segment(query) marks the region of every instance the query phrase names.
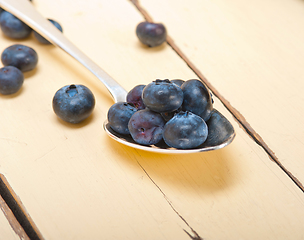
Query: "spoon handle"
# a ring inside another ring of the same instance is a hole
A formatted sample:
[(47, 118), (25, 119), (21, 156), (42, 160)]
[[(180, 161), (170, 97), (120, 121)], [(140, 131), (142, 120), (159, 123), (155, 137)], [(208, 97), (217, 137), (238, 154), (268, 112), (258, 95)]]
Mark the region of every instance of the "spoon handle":
[(0, 0), (0, 6), (7, 11), (11, 13), (15, 16), (21, 20), (33, 29), (51, 42), (62, 49), (78, 61), (94, 74), (107, 88), (111, 94), (115, 102), (122, 101), (126, 101), (126, 90), (116, 81), (73, 44), (49, 21), (40, 14), (28, 0)]

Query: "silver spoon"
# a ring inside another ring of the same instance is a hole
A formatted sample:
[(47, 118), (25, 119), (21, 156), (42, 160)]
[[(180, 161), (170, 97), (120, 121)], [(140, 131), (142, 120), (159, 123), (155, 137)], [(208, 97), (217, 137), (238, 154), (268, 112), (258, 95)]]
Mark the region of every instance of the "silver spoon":
[[(107, 88), (112, 96), (115, 102), (122, 102), (126, 101), (126, 97), (127, 91), (95, 63), (83, 53), (75, 46), (50, 22), (40, 14), (28, 0), (0, 0), (0, 6), (7, 11), (13, 14), (55, 45), (59, 47), (76, 59), (95, 75)], [(131, 147), (152, 152), (163, 153), (183, 153), (200, 152), (220, 149), (231, 143), (235, 136), (234, 128), (228, 120), (220, 113), (215, 108), (210, 119), (207, 123), (209, 132), (207, 140), (200, 146), (194, 149), (186, 149), (186, 150), (170, 148), (164, 143), (157, 144), (156, 146), (145, 146), (135, 143), (131, 137), (118, 134), (109, 127), (107, 120), (103, 123), (104, 129), (109, 136), (115, 140), (121, 143)]]

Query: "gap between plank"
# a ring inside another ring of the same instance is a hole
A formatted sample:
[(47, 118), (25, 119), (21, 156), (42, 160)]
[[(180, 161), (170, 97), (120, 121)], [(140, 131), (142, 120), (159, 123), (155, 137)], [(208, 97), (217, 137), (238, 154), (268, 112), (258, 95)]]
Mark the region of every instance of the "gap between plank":
[[(221, 102), (225, 107), (232, 115), (236, 120), (241, 127), (256, 143), (262, 147), (264, 151), (268, 154), (269, 158), (278, 165), (285, 174), (304, 192), (304, 187), (302, 183), (289, 171), (284, 167), (275, 154), (266, 143), (263, 139), (251, 126), (240, 112), (230, 104), (230, 102), (221, 95), (217, 90), (206, 78), (202, 73), (189, 59), (174, 42), (174, 40), (169, 36), (167, 36), (167, 43), (179, 56), (198, 77), (202, 81), (205, 83), (210, 90)], [(130, 0), (133, 4), (148, 22), (153, 22), (152, 18), (144, 8), (140, 5), (138, 0)]]
[(165, 194), (162, 190), (150, 176), (148, 173), (139, 162), (138, 160), (137, 162), (140, 167), (144, 172), (146, 175), (150, 180), (158, 189), (163, 195), (165, 199), (170, 206), (173, 210), (181, 219), (191, 230), (194, 235), (193, 237), (189, 232), (188, 232), (184, 229), (183, 229), (188, 236), (193, 240), (204, 240), (198, 234), (188, 223), (180, 214), (174, 207), (171, 201), (169, 201), (169, 200)]
[[(20, 199), (13, 190), (12, 188), (3, 174), (0, 174), (0, 199), (4, 200), (5, 204), (0, 204), (2, 210), (7, 218), (13, 229), (20, 237), (20, 239), (29, 240), (44, 240), (42, 235), (26, 210)], [(24, 230), (26, 237), (21, 238), (21, 232), (20, 227)], [(18, 223), (19, 222), (20, 225), (19, 229), (14, 219), (14, 217)], [(4, 206), (7, 205), (7, 208)]]
[(21, 240), (30, 240), (30, 239), (15, 217), (13, 213), (4, 200), (0, 194), (0, 208), (5, 216), (14, 232), (18, 235)]

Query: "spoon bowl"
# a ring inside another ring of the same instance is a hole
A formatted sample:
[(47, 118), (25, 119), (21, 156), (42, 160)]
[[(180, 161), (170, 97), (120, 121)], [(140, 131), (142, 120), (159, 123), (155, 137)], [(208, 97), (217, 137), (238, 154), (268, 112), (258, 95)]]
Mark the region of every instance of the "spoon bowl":
[[(107, 87), (115, 102), (125, 102), (126, 100), (127, 91), (116, 81), (67, 39), (54, 25), (40, 14), (28, 0), (0, 0), (0, 6), (7, 11), (11, 13), (21, 20), (53, 44), (59, 47), (73, 57), (89, 70)], [(138, 144), (129, 136), (121, 135), (113, 131), (106, 120), (103, 125), (105, 132), (113, 139), (125, 145), (135, 148), (147, 151), (161, 153), (172, 153), (177, 154), (199, 152), (214, 150), (223, 148), (232, 142), (235, 136), (235, 132), (233, 127), (229, 121), (218, 111), (214, 109), (210, 118), (207, 122), (208, 128), (208, 138), (203, 144), (193, 149), (176, 149), (168, 147), (163, 141), (153, 146), (145, 146)]]
[(218, 111), (214, 109), (209, 120), (206, 122), (208, 127), (208, 136), (205, 142), (201, 145), (195, 148), (189, 149), (178, 149), (172, 148), (167, 145), (162, 141), (156, 145), (146, 146), (138, 144), (134, 141), (130, 135), (123, 135), (116, 132), (111, 129), (107, 120), (103, 124), (104, 129), (110, 137), (117, 141), (121, 143), (135, 148), (152, 152), (165, 153), (173, 153), (175, 154), (201, 152), (214, 150), (222, 148), (226, 146), (231, 143), (235, 136), (234, 130), (230, 122)]

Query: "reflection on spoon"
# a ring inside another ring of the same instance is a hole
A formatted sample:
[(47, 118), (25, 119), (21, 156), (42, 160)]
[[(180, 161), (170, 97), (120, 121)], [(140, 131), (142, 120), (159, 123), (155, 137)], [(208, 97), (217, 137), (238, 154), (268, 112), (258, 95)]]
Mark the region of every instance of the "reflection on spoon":
[[(83, 53), (66, 38), (54, 25), (41, 15), (40, 15), (29, 1), (21, 0), (0, 0), (0, 6), (14, 15), (27, 24), (33, 29), (54, 44), (62, 49), (76, 59), (95, 75), (107, 88), (112, 96), (115, 102), (126, 101), (126, 97), (127, 91), (95, 63)], [(108, 125), (107, 121), (104, 122), (104, 129), (109, 136), (115, 140), (130, 147), (153, 152), (164, 153), (187, 153), (208, 151), (222, 148), (231, 143), (235, 136), (235, 133), (232, 125), (224, 116), (214, 109), (211, 118), (207, 122), (209, 134), (207, 140), (200, 146), (194, 149), (187, 149), (185, 150), (169, 148), (166, 144), (162, 142), (156, 145), (150, 146), (145, 146), (135, 143), (133, 139), (129, 136), (124, 136), (114, 132)]]

